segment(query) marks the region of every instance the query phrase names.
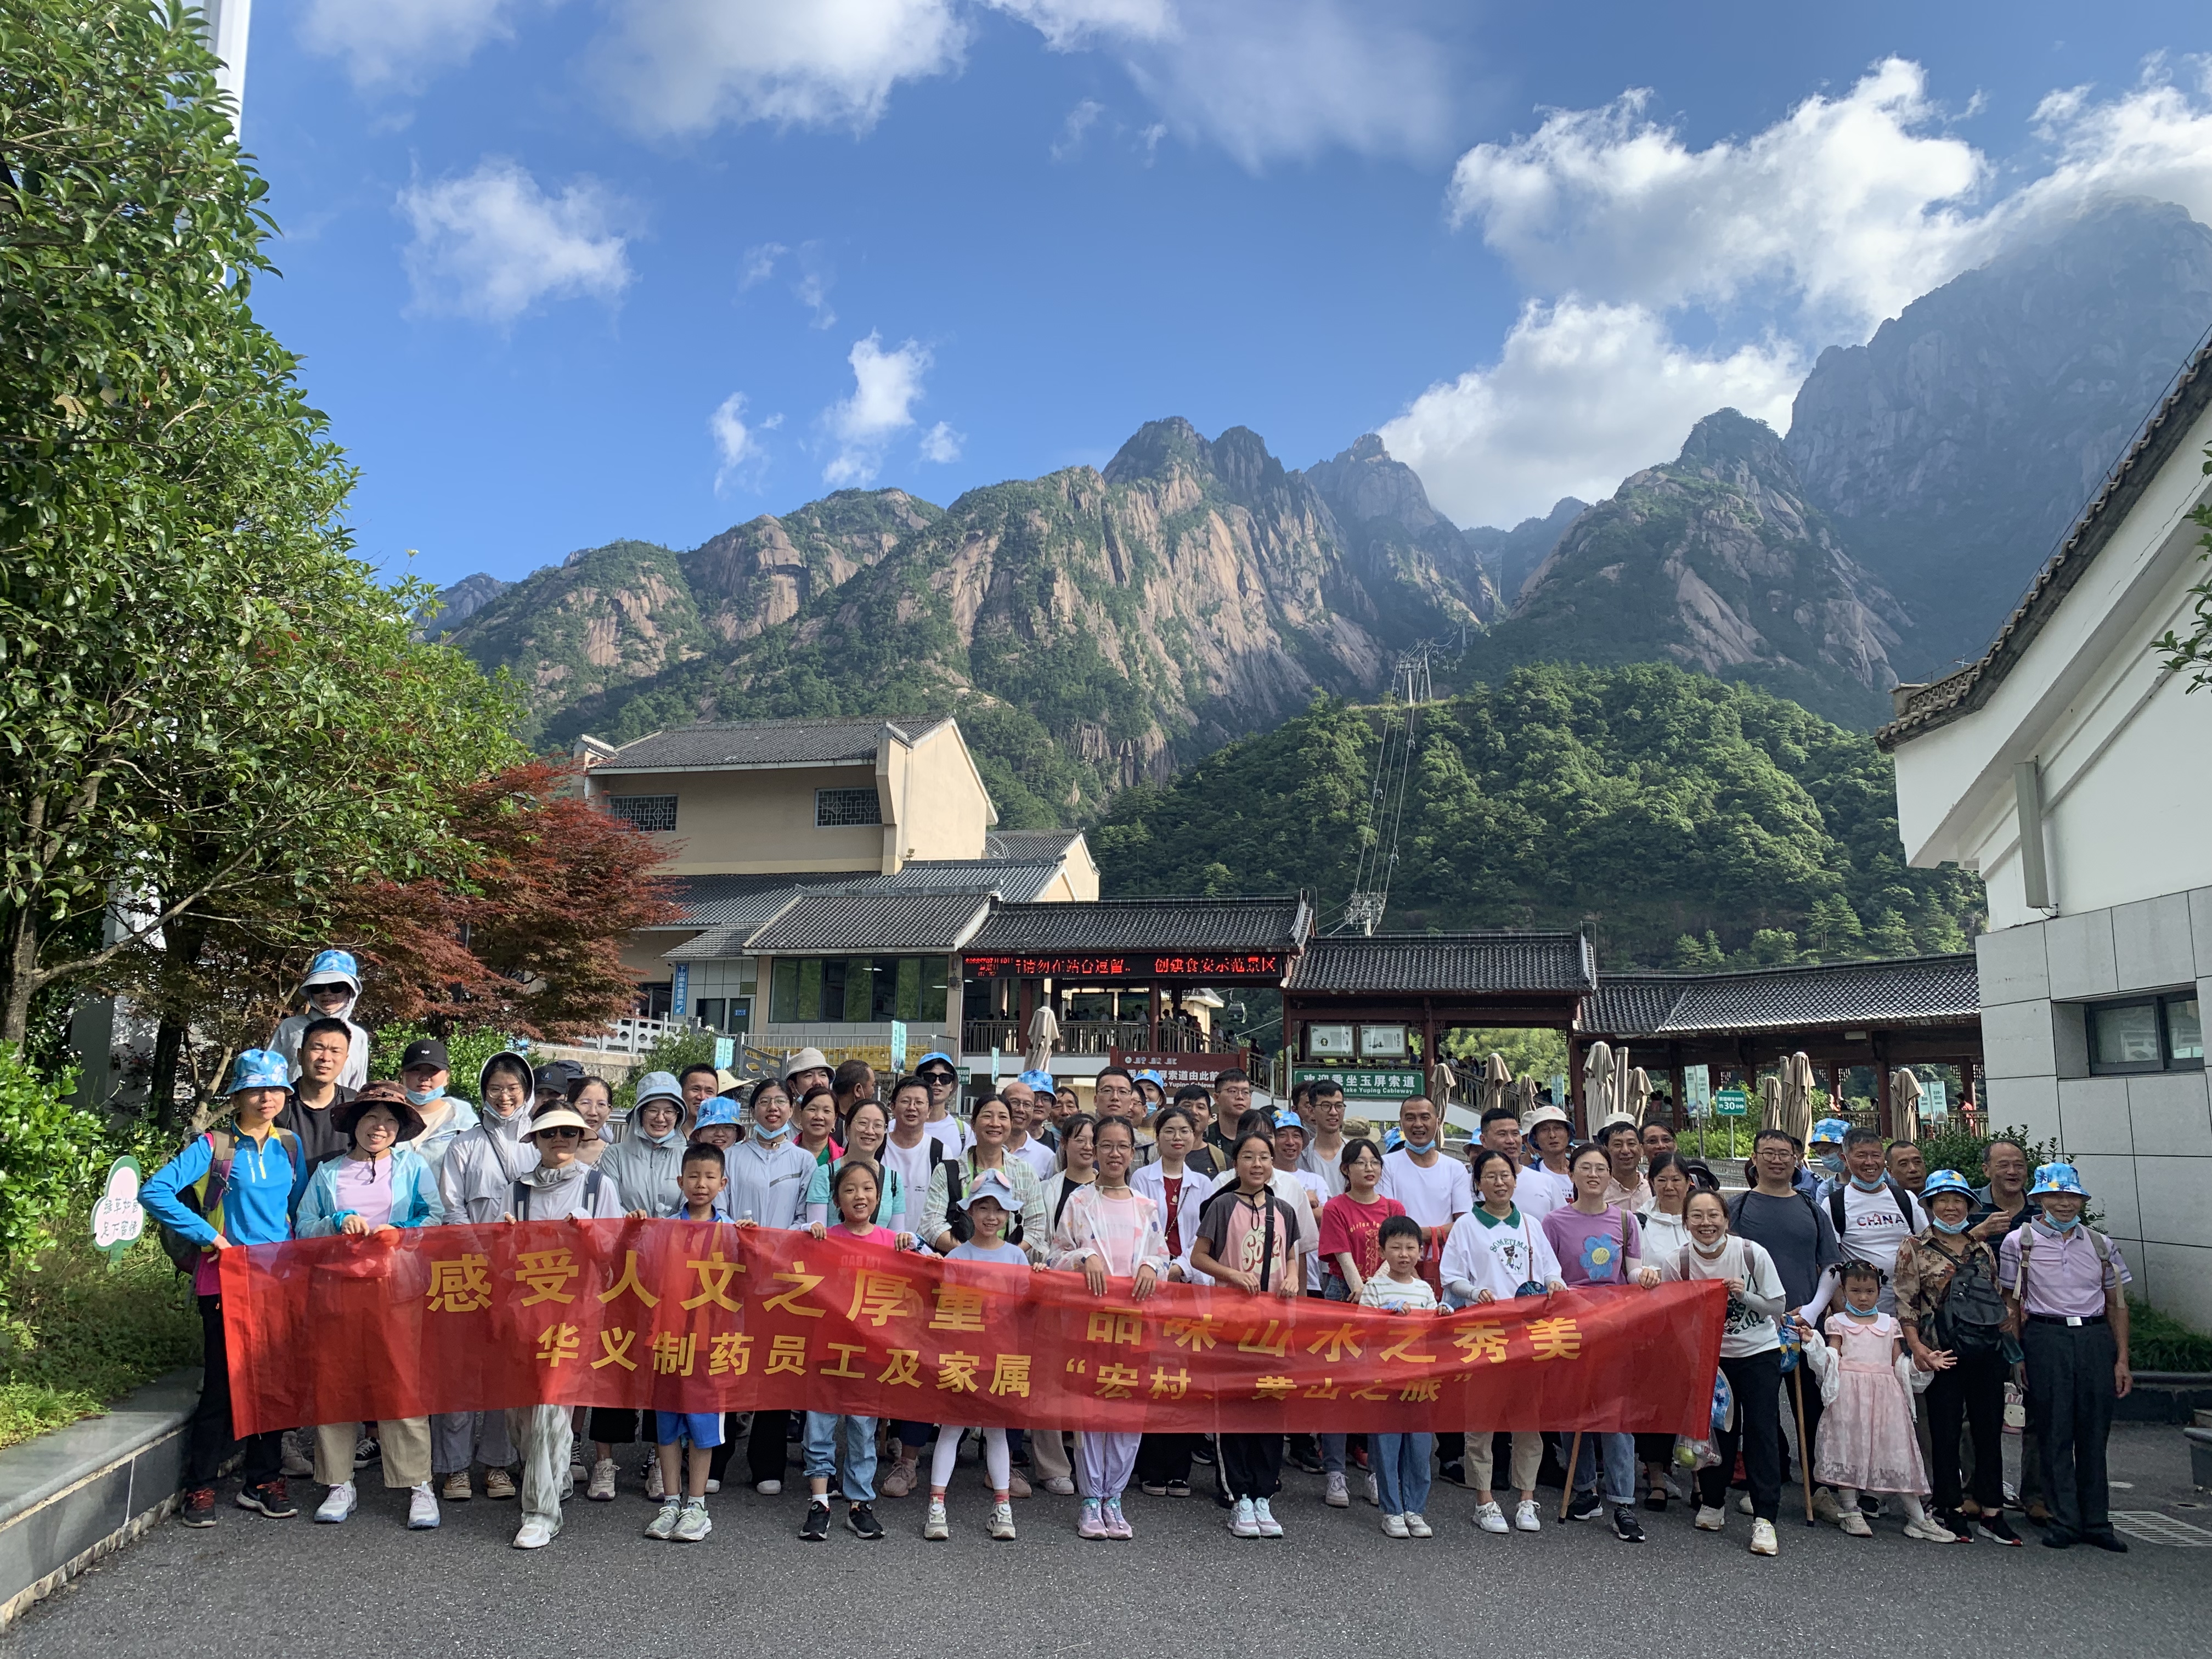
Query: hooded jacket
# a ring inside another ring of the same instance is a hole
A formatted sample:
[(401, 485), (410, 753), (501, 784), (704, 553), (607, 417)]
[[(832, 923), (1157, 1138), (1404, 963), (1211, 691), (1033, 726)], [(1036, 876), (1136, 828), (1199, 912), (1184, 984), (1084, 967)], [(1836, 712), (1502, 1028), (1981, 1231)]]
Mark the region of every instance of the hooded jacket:
[[(435, 1177), (423, 1160), (404, 1141), (395, 1146), (388, 1156), (387, 1175), (393, 1192), (389, 1224), (402, 1229), (441, 1224), (446, 1218)], [(337, 1179), (347, 1159), (343, 1153), (327, 1160), (315, 1169), (299, 1202), (295, 1227), (295, 1236), (302, 1239), (335, 1235), (349, 1210), (343, 1206), (337, 1195)]]
[[(532, 1098), (528, 1095), (514, 1115), (502, 1120), (487, 1107), (477, 1112), (475, 1125), (455, 1136), (448, 1144), (435, 1173), (447, 1221), (495, 1224), (510, 1210), (514, 1184), (539, 1165), (536, 1146), (523, 1138), (532, 1115)], [(502, 1059), (516, 1062), (528, 1073), (528, 1061), (516, 1051), (504, 1051), (488, 1059), (478, 1074), (478, 1097), (482, 1100), (491, 1066)]]
[(349, 1054), (336, 1080), (341, 1089), (357, 1091), (367, 1085), (372, 1041), (371, 1033), (350, 1017), (361, 997), (359, 982), (349, 977), (339, 981), (348, 987), (349, 997), (335, 1014), (327, 1016), (316, 1012), (311, 1004), (304, 1012), (289, 1016), (280, 1022), (266, 1047), (283, 1054), (290, 1068), (291, 1079), (296, 1083), (301, 1075), (301, 1048), (307, 1026), (322, 1018), (343, 1018), (349, 1030)]
[(625, 1211), (642, 1210), (653, 1216), (665, 1213), (672, 1204), (680, 1206), (684, 1200), (678, 1182), (688, 1142), (679, 1124), (658, 1139), (647, 1137), (633, 1116), (627, 1135), (604, 1152), (597, 1167), (619, 1186)]
[[(216, 1127), (230, 1139), (232, 1157), (218, 1208), (224, 1237), (234, 1245), (277, 1243), (292, 1237), (292, 1218), (309, 1172), (298, 1152), (296, 1137), (272, 1132), (258, 1142), (240, 1133), (234, 1120)], [(176, 1158), (149, 1176), (140, 1190), (140, 1204), (160, 1222), (204, 1247), (216, 1236), (210, 1220), (183, 1202), (179, 1192), (207, 1176), (214, 1164), (216, 1146), (209, 1133), (194, 1136)], [(195, 1273), (195, 1293), (204, 1296), (221, 1293), (216, 1253), (204, 1253)]]

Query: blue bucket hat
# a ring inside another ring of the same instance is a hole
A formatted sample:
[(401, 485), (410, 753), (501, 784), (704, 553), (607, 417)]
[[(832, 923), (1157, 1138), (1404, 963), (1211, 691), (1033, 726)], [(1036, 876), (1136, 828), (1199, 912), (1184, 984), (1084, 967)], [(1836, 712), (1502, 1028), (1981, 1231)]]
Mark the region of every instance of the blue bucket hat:
[(353, 954), (341, 950), (326, 949), (316, 954), (302, 982), (303, 988), (328, 983), (344, 983), (358, 992), (360, 986), (358, 965)]
[[(736, 1103), (726, 1097), (718, 1096), (708, 1099), (702, 1104), (694, 1130), (720, 1125), (738, 1126), (740, 1121), (738, 1108)], [(680, 1101), (680, 1090), (675, 1091)]]
[(271, 1050), (249, 1049), (238, 1054), (230, 1084), (224, 1092), (228, 1097), (246, 1090), (274, 1087), (291, 1091), (292, 1086), (289, 1063), (282, 1054)]
[(1148, 1082), (1164, 1090), (1164, 1079), (1161, 1073), (1155, 1069), (1145, 1069), (1135, 1073), (1135, 1079), (1139, 1082)]
[(1307, 1127), (1299, 1115), (1286, 1108), (1275, 1114), (1273, 1127), (1278, 1131), (1286, 1128), (1294, 1128), (1304, 1133)]
[(2027, 1196), (2037, 1197), (2051, 1194), (2070, 1194), (2086, 1198), (2089, 1196), (2081, 1183), (2078, 1170), (2073, 1164), (2063, 1162), (2054, 1162), (2037, 1167), (2033, 1184), (2029, 1188)]
[(1927, 1177), (1920, 1195), (1924, 1201), (1943, 1192), (1954, 1192), (1972, 1200), (1975, 1196), (1972, 1188), (1958, 1171), (1946, 1169), (1935, 1171)]
[(1017, 1080), (1034, 1091), (1042, 1091), (1048, 1094), (1055, 1092), (1057, 1086), (1054, 1075), (1048, 1071), (1037, 1069), (1022, 1071)]
[(1848, 1121), (1833, 1117), (1821, 1119), (1813, 1126), (1810, 1139), (1814, 1143), (1829, 1142), (1839, 1145), (1851, 1126)]
[(1022, 1206), (1006, 1177), (997, 1170), (988, 1170), (977, 1176), (972, 1187), (964, 1195), (955, 1200), (955, 1206), (965, 1212), (978, 1199), (988, 1197), (995, 1200), (1011, 1215), (1018, 1215)]
[(635, 1091), (634, 1109), (642, 1107), (647, 1101), (658, 1098), (667, 1098), (675, 1101), (681, 1107), (683, 1101), (683, 1090), (676, 1077), (672, 1073), (659, 1071), (646, 1074), (640, 1079)]

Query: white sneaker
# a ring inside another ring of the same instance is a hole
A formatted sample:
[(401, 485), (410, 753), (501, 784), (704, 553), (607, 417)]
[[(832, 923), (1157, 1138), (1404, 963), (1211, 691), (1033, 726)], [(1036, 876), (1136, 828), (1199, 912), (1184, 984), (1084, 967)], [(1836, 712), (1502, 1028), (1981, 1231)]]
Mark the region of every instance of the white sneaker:
[(1749, 1550), (1753, 1554), (1773, 1558), (1779, 1553), (1776, 1530), (1772, 1522), (1761, 1518), (1754, 1521)]
[(1346, 1476), (1340, 1471), (1327, 1474), (1324, 1502), (1328, 1506), (1340, 1508), (1349, 1507), (1350, 1498)]
[(649, 1540), (666, 1540), (671, 1537), (682, 1512), (682, 1504), (677, 1498), (664, 1498), (653, 1518), (644, 1529), (644, 1536)]
[(333, 1524), (343, 1523), (357, 1507), (356, 1489), (350, 1481), (330, 1486), (326, 1498), (315, 1512), (315, 1522)]
[(1233, 1536), (1242, 1539), (1257, 1539), (1261, 1535), (1256, 1516), (1256, 1506), (1251, 1498), (1238, 1499), (1231, 1513), (1229, 1526)]
[(933, 1498), (929, 1503), (922, 1536), (927, 1540), (942, 1540), (949, 1539), (949, 1520), (945, 1501), (941, 1498)]
[(1386, 1536), (1403, 1540), (1410, 1535), (1405, 1517), (1399, 1514), (1384, 1514), (1381, 1519), (1381, 1529)]
[(1510, 1528), (1500, 1506), (1495, 1500), (1480, 1504), (1475, 1516), (1476, 1523), (1483, 1531), (1501, 1534), (1507, 1534)]
[(1408, 1512), (1405, 1516), (1406, 1528), (1410, 1536), (1414, 1539), (1428, 1539), (1433, 1535), (1432, 1528), (1423, 1515), (1418, 1512)]
[(1269, 1498), (1261, 1498), (1251, 1500), (1260, 1537), (1269, 1539), (1281, 1539), (1284, 1535), (1284, 1529), (1273, 1516)]
[(711, 1532), (712, 1523), (703, 1500), (690, 1500), (684, 1506), (671, 1535), (675, 1541), (693, 1542), (703, 1540)]
[(705, 1491), (708, 1495), (718, 1494), (720, 1490), (720, 1483), (719, 1480), (710, 1476), (705, 1484)]
[(1011, 1501), (995, 1503), (988, 1528), (990, 1537), (995, 1540), (1013, 1540), (1017, 1536)]
[(1902, 1529), (1906, 1536), (1930, 1543), (1950, 1544), (1960, 1541), (1950, 1528), (1930, 1516), (1922, 1520), (1908, 1520)]
[(1701, 1505), (1697, 1511), (1693, 1524), (1697, 1529), (1710, 1532), (1722, 1532), (1726, 1525), (1726, 1511), (1724, 1508)]
[[(648, 1468), (646, 1476), (646, 1491), (649, 1500), (659, 1501), (668, 1496), (665, 1491), (657, 1456)], [(613, 1468), (608, 1463), (607, 1496), (611, 1499), (614, 1494)], [(599, 1497), (596, 1468), (592, 1490), (588, 1495), (594, 1498)]]
[(1538, 1504), (1533, 1499), (1522, 1499), (1516, 1506), (1514, 1525), (1517, 1530), (1527, 1533), (1537, 1533), (1542, 1529), (1542, 1522)]
[[(586, 1495), (589, 1500), (604, 1502), (611, 1501), (616, 1496), (617, 1469), (614, 1461), (611, 1457), (596, 1460), (592, 1467)], [(654, 1474), (647, 1488), (650, 1496), (652, 1487), (659, 1484), (657, 1462)]]
[(537, 1549), (549, 1546), (560, 1530), (561, 1522), (557, 1517), (550, 1520), (532, 1515), (524, 1520), (513, 1540), (513, 1547), (519, 1549)]
[(1739, 1513), (1747, 1516), (1753, 1514), (1753, 1503), (1747, 1492), (1739, 1496), (1736, 1506)]
[(441, 1519), (438, 1502), (429, 1482), (426, 1481), (410, 1487), (408, 1527), (411, 1529), (425, 1530), (438, 1528)]
[(779, 1480), (770, 1479), (756, 1483), (755, 1491), (760, 1495), (771, 1497), (780, 1495), (782, 1489), (782, 1482)]
[(1371, 1505), (1380, 1507), (1379, 1480), (1376, 1474), (1370, 1472), (1365, 1475), (1365, 1501)]

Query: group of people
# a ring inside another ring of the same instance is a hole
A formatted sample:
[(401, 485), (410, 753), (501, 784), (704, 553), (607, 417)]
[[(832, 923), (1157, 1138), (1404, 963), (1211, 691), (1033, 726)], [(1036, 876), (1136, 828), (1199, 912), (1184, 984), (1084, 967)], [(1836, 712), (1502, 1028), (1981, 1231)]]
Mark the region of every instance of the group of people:
[(1163, 1282), (1359, 1303), (1409, 1318), (1583, 1286), (1632, 1293), (1674, 1279), (1719, 1279), (1729, 1295), (1711, 1438), (1558, 1431), (1218, 1436), (1014, 1431), (763, 1410), (738, 1417), (547, 1406), (309, 1428), (245, 1440), (238, 1507), (290, 1516), (286, 1477), (310, 1474), (326, 1489), (315, 1518), (339, 1524), (356, 1509), (356, 1470), (380, 1459), (384, 1485), (407, 1491), (410, 1527), (437, 1527), (441, 1500), (518, 1499), (517, 1547), (550, 1544), (570, 1497), (615, 1500), (619, 1447), (647, 1442), (647, 1537), (697, 1542), (744, 1435), (745, 1479), (763, 1496), (781, 1494), (795, 1447), (806, 1485), (800, 1537), (826, 1539), (838, 1503), (854, 1536), (883, 1537), (876, 1503), (926, 1492), (922, 1536), (949, 1536), (948, 1487), (965, 1434), (979, 1433), (993, 1539), (1016, 1536), (1012, 1504), (1036, 1491), (1078, 1498), (1082, 1537), (1131, 1538), (1126, 1493), (1188, 1498), (1203, 1463), (1235, 1537), (1274, 1539), (1285, 1460), (1322, 1478), (1325, 1505), (1350, 1508), (1356, 1475), (1391, 1538), (1425, 1539), (1437, 1477), (1469, 1487), (1482, 1532), (1541, 1531), (1536, 1487), (1553, 1461), (1567, 1518), (1606, 1522), (1624, 1543), (1644, 1540), (1639, 1512), (1668, 1509), (1683, 1461), (1693, 1463), (1694, 1527), (1723, 1532), (1734, 1485), (1755, 1554), (1772, 1556), (1795, 1425), (1816, 1515), (1860, 1537), (1888, 1498), (1916, 1540), (2021, 1541), (2006, 1521), (2001, 1431), (2006, 1382), (2025, 1375), (2045, 1544), (2122, 1547), (2105, 1509), (2104, 1441), (2114, 1399), (2128, 1391), (2124, 1261), (2086, 1224), (2078, 1174), (1994, 1143), (1986, 1188), (1917, 1168), (1873, 1131), (1823, 1120), (1810, 1154), (1778, 1130), (1758, 1135), (1746, 1189), (1731, 1194), (1660, 1125), (1612, 1121), (1580, 1142), (1565, 1109), (1493, 1108), (1462, 1157), (1445, 1149), (1436, 1103), (1409, 1097), (1386, 1140), (1347, 1132), (1341, 1086), (1317, 1081), (1269, 1111), (1238, 1070), (1169, 1096), (1159, 1078), (1109, 1066), (1094, 1080), (1091, 1110), (1044, 1072), (1000, 1082), (963, 1117), (956, 1060), (933, 1052), (880, 1097), (872, 1069), (801, 1049), (777, 1077), (744, 1085), (706, 1064), (642, 1077), (618, 1133), (605, 1080), (504, 1051), (480, 1067), (474, 1105), (453, 1092), (447, 1051), (434, 1039), (410, 1044), (394, 1081), (369, 1081), (353, 960), (326, 951), (307, 980), (307, 1009), (239, 1061), (228, 1089), (231, 1113), (146, 1182), (144, 1206), (197, 1261), (208, 1368), (186, 1454), (184, 1524), (214, 1525), (216, 1473), (233, 1445), (217, 1257), (230, 1244), (505, 1219), (677, 1218), (830, 1235), (862, 1247), (1082, 1273), (1091, 1291), (1146, 1298)]

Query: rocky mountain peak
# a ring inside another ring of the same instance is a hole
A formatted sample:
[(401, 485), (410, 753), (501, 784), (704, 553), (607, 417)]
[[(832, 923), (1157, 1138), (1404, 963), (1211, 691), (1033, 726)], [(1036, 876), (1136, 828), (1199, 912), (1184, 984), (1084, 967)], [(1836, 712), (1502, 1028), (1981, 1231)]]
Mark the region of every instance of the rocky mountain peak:
[(1433, 509), (1417, 473), (1389, 455), (1380, 435), (1369, 432), (1332, 459), (1306, 468), (1306, 475), (1340, 520), (1347, 523), (1388, 518), (1415, 532), (1448, 521)]

